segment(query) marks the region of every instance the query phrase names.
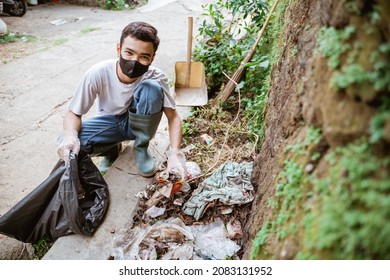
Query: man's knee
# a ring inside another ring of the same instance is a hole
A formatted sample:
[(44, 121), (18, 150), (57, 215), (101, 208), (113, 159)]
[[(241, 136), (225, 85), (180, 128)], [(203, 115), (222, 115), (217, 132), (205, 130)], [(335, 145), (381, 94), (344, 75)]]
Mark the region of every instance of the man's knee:
[(149, 102), (161, 102), (163, 98), (163, 91), (161, 86), (157, 81), (153, 80), (143, 80), (139, 85), (140, 100), (143, 99), (147, 100)]
[(145, 80), (139, 84), (137, 89), (134, 94), (134, 98), (132, 103), (130, 107), (130, 111), (135, 110), (136, 113), (144, 115), (150, 115), (162, 111), (164, 94), (161, 85), (157, 81), (151, 80)]

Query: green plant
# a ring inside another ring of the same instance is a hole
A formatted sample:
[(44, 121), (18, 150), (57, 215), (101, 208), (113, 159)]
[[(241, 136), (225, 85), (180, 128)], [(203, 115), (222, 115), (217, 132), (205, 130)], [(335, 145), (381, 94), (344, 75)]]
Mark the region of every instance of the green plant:
[(86, 34), (100, 29), (100, 27), (88, 27), (86, 28), (85, 28), (81, 30), (80, 31), (81, 34), (84, 35)]
[(385, 127), (386, 123), (390, 118), (390, 98), (388, 97), (383, 97), (382, 99), (382, 103), (381, 107), (379, 111), (372, 119), (370, 123), (370, 139), (369, 139), (371, 143), (377, 143), (382, 140), (384, 139), (385, 133)]
[(305, 228), (305, 243), (300, 254), (300, 258), (312, 258), (313, 254), (320, 258), (343, 259), (390, 259), (390, 228), (389, 224), (390, 218), (390, 157), (375, 154), (373, 147), (364, 138), (354, 143), (337, 149), (330, 157), (331, 168), (328, 175), (321, 179), (312, 180), (314, 188), (312, 198), (314, 203), (307, 207), (305, 218), (306, 223)]
[(386, 43), (382, 43), (379, 47), (379, 49), (372, 52), (370, 56), (370, 62), (372, 66), (372, 69), (367, 69), (361, 65), (354, 62), (354, 59), (350, 58), (354, 55), (354, 52), (351, 52), (347, 60), (347, 64), (342, 67), (341, 71), (337, 71), (332, 75), (331, 84), (339, 89), (344, 89), (351, 85), (362, 85), (366, 83), (373, 85), (374, 91), (390, 90), (390, 63), (389, 65), (390, 57), (390, 44)]
[(6, 33), (5, 35), (1, 35), (0, 38), (0, 44), (4, 44), (11, 43), (19, 41), (28, 42), (35, 41), (36, 39), (34, 36), (25, 34), (13, 33)]
[[(308, 191), (308, 187), (311, 177), (306, 174), (303, 166), (294, 160), (289, 159), (284, 161), (283, 168), (278, 175), (276, 179), (275, 197), (269, 200), (269, 205), (275, 213), (273, 219), (268, 220), (262, 227), (256, 236), (252, 248), (252, 253), (251, 258), (256, 258), (264, 245), (267, 238), (270, 234), (274, 235), (278, 241), (283, 240), (296, 234), (300, 229), (298, 221), (301, 215), (301, 210), (304, 206), (307, 199), (312, 194)], [(286, 151), (291, 151), (295, 154), (305, 154), (306, 149), (311, 145), (319, 143), (322, 135), (321, 130), (317, 128), (310, 127), (307, 131), (304, 141), (300, 143), (286, 147)], [(267, 254), (267, 252), (263, 252), (260, 254)]]
[(250, 259), (256, 259), (256, 258), (260, 253), (260, 251), (263, 245), (265, 245), (267, 239), (269, 234), (272, 232), (272, 223), (268, 221), (267, 221), (265, 222), (264, 222), (261, 228), (257, 234), (256, 235), (253, 241), (251, 254)]
[(48, 251), (52, 245), (53, 243), (49, 238), (45, 236), (40, 240), (33, 244), (32, 245), (34, 249), (33, 259), (42, 259), (44, 256)]
[[(367, 46), (372, 49), (368, 57), (360, 57), (362, 52), (363, 47), (368, 45), (364, 42), (364, 38), (371, 38), (377, 34), (378, 30), (377, 26), (380, 18), (379, 17), (378, 7), (374, 5), (370, 13), (370, 18), (363, 23), (356, 23), (356, 25), (349, 25), (341, 29), (337, 29), (333, 26), (329, 27), (324, 27), (319, 30), (317, 40), (318, 49), (324, 57), (328, 57), (328, 66), (336, 71), (332, 74), (331, 85), (336, 89), (346, 89), (352, 85), (360, 87), (367, 86), (372, 87), (373, 91), (378, 92), (386, 90), (390, 91), (390, 44), (387, 42), (380, 42), (379, 46), (369, 45)], [(346, 5), (349, 10), (360, 15), (360, 8), (355, 1), (347, 1)], [(364, 91), (361, 95), (365, 95)]]
[(295, 144), (289, 145), (286, 146), (284, 152), (286, 153), (291, 152), (295, 155), (306, 155), (307, 151), (307, 150), (311, 144), (317, 144), (320, 142), (322, 135), (322, 131), (320, 128), (316, 128), (311, 126), (307, 129), (306, 136), (303, 142), (299, 142)]
[[(203, 6), (204, 11), (201, 16), (203, 19), (202, 24), (199, 29), (198, 42), (195, 46), (193, 54), (195, 60), (202, 61), (206, 69), (206, 77), (209, 90), (214, 91), (218, 91), (227, 79), (224, 74), (231, 76), (240, 64), (255, 41), (255, 34), (264, 17), (266, 6), (265, 2), (260, 0), (244, 1), (236, 1), (218, 0)], [(231, 12), (231, 18), (229, 18), (222, 11), (226, 9)], [(245, 5), (241, 6), (240, 2), (245, 2)]]
[(351, 44), (347, 42), (356, 31), (356, 26), (348, 26), (344, 29), (338, 30), (333, 27), (323, 27), (319, 30), (318, 34), (317, 41), (318, 48), (324, 56), (328, 58), (328, 66), (333, 69), (339, 67), (341, 63), (340, 56), (346, 52), (351, 49)]
[(98, 3), (102, 8), (110, 10), (121, 10), (125, 9), (125, 0), (98, 0)]
[[(249, 50), (251, 49), (261, 27), (264, 22), (267, 10), (267, 1), (254, 0), (246, 1), (241, 0), (237, 1), (219, 0), (204, 6), (203, 21), (199, 31), (198, 43), (194, 49), (194, 60), (202, 61), (206, 69), (206, 79), (210, 94), (220, 91), (228, 80), (227, 76), (231, 76), (237, 69)], [(271, 67), (270, 58), (271, 47), (269, 43), (272, 33), (267, 30), (250, 62), (245, 65), (245, 73), (236, 88), (236, 92), (241, 91), (241, 105), (248, 127), (248, 132), (251, 138), (256, 141), (258, 149), (260, 147), (263, 137), (263, 113), (267, 100), (267, 93), (269, 89), (269, 75)], [(227, 110), (233, 107), (230, 103), (238, 99), (237, 94), (232, 94), (222, 107)], [(230, 18), (226, 17), (227, 12), (222, 14), (221, 10), (228, 10), (231, 14)]]
[(68, 40), (68, 38), (57, 38), (59, 39), (55, 39), (52, 43), (53, 46), (59, 46), (65, 44)]

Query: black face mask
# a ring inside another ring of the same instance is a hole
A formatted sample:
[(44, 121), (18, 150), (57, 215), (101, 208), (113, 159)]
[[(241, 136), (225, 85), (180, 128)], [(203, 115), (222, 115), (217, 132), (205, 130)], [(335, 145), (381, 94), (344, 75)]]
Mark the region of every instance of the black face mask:
[(120, 57), (119, 64), (123, 73), (124, 74), (130, 78), (136, 78), (141, 76), (148, 71), (149, 65), (144, 65), (139, 62), (135, 60), (125, 60), (120, 54)]

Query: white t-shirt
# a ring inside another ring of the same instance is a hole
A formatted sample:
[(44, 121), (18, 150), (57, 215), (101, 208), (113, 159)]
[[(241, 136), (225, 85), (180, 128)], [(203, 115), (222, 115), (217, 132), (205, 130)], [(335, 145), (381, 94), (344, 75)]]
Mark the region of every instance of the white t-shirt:
[(117, 59), (111, 59), (99, 63), (91, 67), (83, 76), (76, 90), (69, 108), (72, 112), (78, 115), (85, 115), (94, 104), (95, 99), (97, 99), (97, 115), (119, 115), (126, 112), (131, 103), (133, 94), (140, 82), (147, 79), (157, 80), (164, 90), (164, 98), (163, 107), (175, 109), (175, 102), (171, 95), (168, 83), (168, 79), (162, 71), (154, 66), (150, 66), (147, 72), (131, 84), (123, 84), (119, 79), (116, 72), (116, 67)]

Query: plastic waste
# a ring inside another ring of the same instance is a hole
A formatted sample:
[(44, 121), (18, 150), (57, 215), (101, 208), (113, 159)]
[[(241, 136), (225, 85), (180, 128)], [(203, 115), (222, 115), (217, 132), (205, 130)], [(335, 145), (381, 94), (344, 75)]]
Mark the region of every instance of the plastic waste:
[(195, 162), (193, 161), (189, 161), (187, 162), (186, 163), (186, 167), (187, 171), (188, 179), (190, 179), (194, 178), (198, 176), (202, 173), (201, 170), (200, 166)]
[(143, 227), (138, 226), (132, 229), (121, 229), (114, 237), (113, 255), (114, 259), (125, 260), (156, 259), (157, 257), (155, 253), (159, 245), (165, 247), (169, 244), (182, 244), (186, 241), (190, 241), (194, 239), (193, 235), (188, 226), (187, 226), (178, 218), (171, 218), (165, 221), (160, 221), (154, 224)]
[(205, 142), (208, 145), (212, 145), (216, 142), (215, 141), (210, 135), (206, 134), (202, 134), (201, 137)]
[(241, 238), (242, 238), (243, 235), (242, 226), (239, 220), (234, 220), (232, 219), (226, 224), (227, 236), (232, 239)]
[(0, 217), (0, 233), (26, 243), (34, 243), (46, 236), (50, 239), (54, 240), (61, 236), (67, 235), (73, 233), (88, 235), (92, 235), (101, 223), (108, 207), (109, 199), (108, 187), (103, 177), (88, 155), (81, 150), (78, 156), (72, 153), (69, 162), (65, 165), (63, 160), (58, 161), (50, 175), (36, 188), (14, 206), (10, 210)]
[[(218, 218), (212, 223), (204, 225), (186, 226), (180, 218), (170, 218), (159, 222), (152, 225), (138, 226), (132, 229), (122, 229), (114, 238), (114, 250), (112, 256), (114, 259), (123, 260), (153, 259), (174, 260), (209, 259), (225, 259), (234, 255), (241, 248), (235, 242), (226, 237), (226, 230), (222, 220)], [(158, 257), (157, 252), (165, 252)]]
[(149, 208), (145, 211), (145, 215), (148, 217), (155, 218), (160, 216), (164, 214), (166, 209), (164, 208), (160, 208), (153, 205), (153, 206)]
[(227, 238), (225, 234), (225, 226), (220, 218), (216, 218), (214, 222), (207, 225), (197, 226), (192, 226), (190, 230), (194, 233), (195, 241), (195, 246), (194, 250), (201, 256), (202, 256), (206, 259), (210, 259), (223, 260), (229, 257), (234, 255), (241, 248), (235, 242)]

